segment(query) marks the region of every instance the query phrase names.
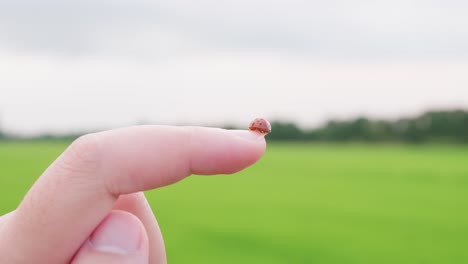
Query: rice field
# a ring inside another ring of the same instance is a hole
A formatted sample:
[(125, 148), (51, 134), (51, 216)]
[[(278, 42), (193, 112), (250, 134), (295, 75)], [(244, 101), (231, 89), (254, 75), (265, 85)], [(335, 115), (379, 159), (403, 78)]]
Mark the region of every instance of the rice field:
[[(346, 144), (272, 143), (261, 161), (244, 171), (234, 175), (217, 177), (193, 176), (177, 184), (146, 193), (162, 229), (166, 243), (169, 263), (399, 263), (468, 263), (468, 146), (444, 145), (380, 145)], [(66, 147), (68, 142), (0, 142), (0, 215), (13, 210), (40, 174)]]

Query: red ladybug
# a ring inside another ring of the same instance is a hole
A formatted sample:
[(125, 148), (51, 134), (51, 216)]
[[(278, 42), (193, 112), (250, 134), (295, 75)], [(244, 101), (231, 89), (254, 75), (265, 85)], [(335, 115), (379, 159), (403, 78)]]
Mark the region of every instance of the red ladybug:
[(259, 133), (267, 134), (271, 132), (271, 126), (269, 122), (265, 119), (261, 118), (256, 118), (251, 122), (249, 126), (249, 130), (254, 131), (261, 132)]

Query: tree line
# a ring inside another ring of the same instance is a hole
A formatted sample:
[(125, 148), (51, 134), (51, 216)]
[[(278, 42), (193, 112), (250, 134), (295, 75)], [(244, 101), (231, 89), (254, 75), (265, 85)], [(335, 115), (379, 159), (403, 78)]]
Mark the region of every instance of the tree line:
[[(339, 121), (341, 120), (331, 120), (322, 126), (314, 129), (302, 129), (293, 122), (281, 122), (275, 121), (271, 123), (273, 132), (268, 135), (268, 141), (294, 141), (339, 142), (394, 142), (423, 143), (427, 142), (468, 143), (468, 111), (464, 110), (454, 110), (452, 111), (430, 111), (413, 118), (404, 118), (392, 121), (388, 120), (374, 120), (364, 117), (360, 117), (353, 120)], [(73, 134), (63, 135), (58, 136), (44, 135), (33, 139), (59, 139), (72, 140), (84, 133), (77, 133)], [(0, 132), (0, 139), (9, 140), (19, 139), (17, 137)]]
[(268, 135), (269, 140), (321, 141), (340, 142), (350, 142), (354, 141), (371, 142), (406, 142), (413, 143), (436, 142), (468, 143), (468, 111), (460, 110), (454, 110), (452, 111), (431, 111), (413, 118), (404, 118), (392, 121), (386, 120), (373, 120), (363, 117), (345, 121), (331, 120), (324, 125), (315, 129), (305, 130), (300, 128), (292, 122), (272, 122), (272, 133)]

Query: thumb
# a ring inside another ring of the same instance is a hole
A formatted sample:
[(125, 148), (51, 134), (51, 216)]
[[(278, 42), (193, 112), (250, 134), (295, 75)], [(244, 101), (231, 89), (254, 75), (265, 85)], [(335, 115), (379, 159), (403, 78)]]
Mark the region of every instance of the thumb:
[(93, 232), (88, 239), (82, 246), (75, 256), (72, 264), (112, 263), (121, 264), (131, 263), (140, 264), (149, 264), (148, 239), (145, 228), (139, 219), (134, 215), (128, 212), (115, 210), (110, 213), (99, 225)]

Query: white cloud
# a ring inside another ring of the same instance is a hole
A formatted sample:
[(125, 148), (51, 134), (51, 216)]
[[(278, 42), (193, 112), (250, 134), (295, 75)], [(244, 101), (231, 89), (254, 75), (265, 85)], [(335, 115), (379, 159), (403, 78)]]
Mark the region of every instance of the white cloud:
[(92, 54), (101, 55), (110, 53), (114, 56), (141, 57), (154, 55), (156, 49), (158, 54), (176, 52), (170, 47), (183, 45), (209, 49), (232, 50), (269, 50), (273, 52), (300, 54), (315, 57), (341, 59), (468, 59), (468, 15), (468, 5), (463, 1), (366, 1), (322, 1), (284, 0), (268, 1), (264, 0), (236, 1), (205, 0), (195, 1), (182, 0), (140, 1), (62, 1), (46, 0), (40, 2), (34, 1), (0, 2), (0, 48), (22, 50), (28, 52), (41, 52), (73, 55)]

